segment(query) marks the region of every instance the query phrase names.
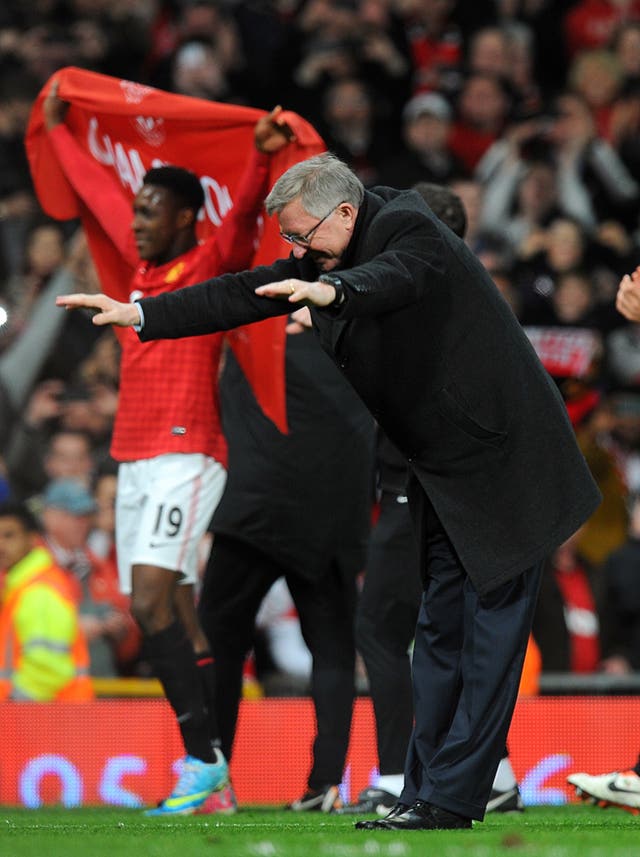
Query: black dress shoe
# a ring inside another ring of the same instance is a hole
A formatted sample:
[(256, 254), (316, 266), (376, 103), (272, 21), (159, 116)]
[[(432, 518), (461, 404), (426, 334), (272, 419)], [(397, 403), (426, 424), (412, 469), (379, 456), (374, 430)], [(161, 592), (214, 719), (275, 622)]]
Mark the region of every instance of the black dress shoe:
[(425, 802), (417, 800), (412, 806), (403, 812), (380, 820), (377, 829), (400, 830), (433, 830), (456, 829), (468, 829), (472, 827), (472, 818), (465, 817)]
[(383, 828), (383, 822), (393, 818), (405, 812), (409, 809), (408, 805), (397, 802), (390, 811), (384, 818), (380, 818), (373, 820), (360, 821), (355, 823), (355, 829), (365, 829), (367, 830)]

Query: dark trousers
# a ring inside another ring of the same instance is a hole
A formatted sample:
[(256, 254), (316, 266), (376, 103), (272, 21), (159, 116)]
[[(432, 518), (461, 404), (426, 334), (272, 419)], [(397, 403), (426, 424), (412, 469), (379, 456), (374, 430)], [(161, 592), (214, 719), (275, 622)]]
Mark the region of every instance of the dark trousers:
[(471, 818), (482, 820), (500, 758), (504, 755), (505, 743), (515, 704), (542, 571), (542, 563), (524, 572), (481, 598), (467, 576), (435, 512), (418, 483), (412, 479), (409, 496), (412, 514), (417, 530), (424, 590), (416, 628), (412, 667), (415, 723), (406, 758), (404, 789), (399, 801), (410, 804), (419, 799)]
[(316, 789), (341, 782), (349, 740), (354, 696), (354, 672), (355, 662), (354, 623), (356, 588), (354, 575), (345, 573), (333, 562), (322, 577), (311, 581), (290, 573), (271, 558), (251, 546), (231, 537), (216, 535), (204, 579), (199, 605), (200, 620), (211, 644), (216, 666), (216, 709), (223, 750), (228, 759), (231, 755), (241, 695), (243, 661), (252, 645), (256, 615), (263, 597), (276, 579), (285, 577), (299, 616), (302, 634), (313, 658), (311, 694), (315, 708), (317, 727), (313, 748), (313, 764), (308, 780), (309, 788)]
[(407, 749), (413, 726), (413, 709), (409, 647), (414, 635), (421, 595), (416, 538), (406, 498), (386, 491), (381, 497), (379, 518), (371, 535), (366, 570), (356, 614), (356, 646), (365, 662), (376, 723), (378, 757), (380, 773), (384, 775), (399, 774), (404, 770)]

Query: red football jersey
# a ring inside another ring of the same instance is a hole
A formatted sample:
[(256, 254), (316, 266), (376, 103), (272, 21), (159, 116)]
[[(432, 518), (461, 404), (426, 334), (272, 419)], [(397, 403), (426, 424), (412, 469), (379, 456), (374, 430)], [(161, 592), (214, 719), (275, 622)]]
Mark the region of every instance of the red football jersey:
[[(223, 334), (142, 343), (131, 329), (117, 330), (122, 347), (119, 401), (110, 452), (117, 461), (130, 461), (170, 453), (205, 453), (226, 465), (226, 443), (222, 433), (218, 404), (218, 374)], [(124, 259), (137, 268), (132, 280), (111, 296), (118, 300), (127, 301), (176, 290), (230, 271), (249, 268), (255, 251), (259, 217), (268, 182), (268, 157), (255, 151), (242, 179), (233, 207), (215, 234), (205, 242), (161, 266), (138, 260), (129, 224), (132, 219), (131, 209), (107, 175), (82, 151), (63, 124), (50, 133), (58, 157), (75, 190), (102, 225)]]

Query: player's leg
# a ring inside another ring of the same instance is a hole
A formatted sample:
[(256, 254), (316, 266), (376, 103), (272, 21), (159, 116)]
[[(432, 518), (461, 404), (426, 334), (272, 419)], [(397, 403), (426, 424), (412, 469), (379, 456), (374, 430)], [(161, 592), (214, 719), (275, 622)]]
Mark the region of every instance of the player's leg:
[(203, 693), (208, 714), (209, 728), (212, 743), (214, 747), (220, 747), (221, 743), (215, 712), (215, 665), (209, 642), (201, 626), (197, 611), (195, 599), (195, 588), (193, 584), (183, 584), (177, 586), (174, 591), (174, 604), (179, 619), (182, 624), (194, 650), (197, 670)]
[(124, 591), (130, 586), (132, 611), (143, 631), (146, 655), (176, 715), (187, 755), (179, 781), (174, 791), (153, 813), (161, 814), (193, 812), (213, 790), (223, 787), (227, 780), (227, 765), (221, 753), (212, 747), (205, 701), (192, 644), (176, 611), (176, 591), (180, 578), (193, 583), (197, 570), (193, 555), (209, 518), (211, 485), (222, 470), (217, 463), (203, 456), (171, 455), (123, 466), (117, 505), (117, 522), (121, 522), (123, 555), (118, 554)]
[(211, 645), (215, 663), (216, 685), (215, 709), (223, 753), (230, 759), (232, 751), (242, 690), (243, 661), (253, 645), (255, 629), (255, 618), (262, 600), (272, 584), (282, 573), (281, 569), (266, 555), (252, 546), (228, 535), (216, 534), (204, 576), (198, 607), (199, 618)]
[(414, 633), (421, 593), (415, 536), (405, 497), (386, 492), (381, 499), (380, 515), (371, 536), (363, 587), (359, 597), (356, 619), (356, 645), (365, 662), (375, 717), (380, 777), (359, 795), (358, 800), (343, 811), (354, 813), (375, 813), (385, 816), (396, 803), (403, 787), (405, 758), (413, 725), (413, 708), (409, 649)]
[(354, 573), (345, 571), (334, 561), (320, 579), (309, 581), (297, 575), (287, 574), (286, 579), (299, 616), (302, 635), (313, 658), (311, 695), (315, 706), (317, 728), (313, 748), (313, 763), (308, 779), (308, 791), (302, 798), (291, 804), (291, 809), (299, 811), (316, 810), (328, 812), (341, 807), (338, 788), (342, 778), (349, 740), (354, 694), (355, 645), (354, 640), (354, 619), (356, 599), (356, 586)]

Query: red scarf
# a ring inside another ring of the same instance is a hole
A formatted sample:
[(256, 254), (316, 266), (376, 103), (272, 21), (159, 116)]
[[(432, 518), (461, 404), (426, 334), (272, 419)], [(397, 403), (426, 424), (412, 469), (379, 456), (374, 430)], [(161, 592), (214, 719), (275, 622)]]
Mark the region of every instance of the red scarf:
[[(56, 72), (60, 97), (71, 105), (65, 121), (76, 141), (118, 179), (123, 195), (131, 202), (147, 170), (162, 163), (180, 165), (207, 179), (208, 216), (199, 222), (200, 238), (215, 230), (218, 215), (226, 213), (225, 200), (233, 195), (253, 146), (253, 128), (264, 110), (217, 103), (169, 93), (129, 81), (69, 67)], [(44, 212), (61, 221), (80, 217), (96, 267), (108, 293), (110, 283), (129, 281), (133, 273), (90, 212), (77, 198), (58, 163), (43, 123), (42, 103), (51, 81), (46, 82), (33, 107), (26, 136), (26, 148), (37, 196)], [(285, 318), (278, 317), (244, 327), (226, 334), (264, 412), (282, 431), (286, 431), (285, 381), (284, 373)], [(288, 112), (283, 116), (298, 140), (272, 156), (269, 187), (291, 165), (325, 150), (325, 145), (312, 126), (296, 114)], [(275, 218), (266, 218), (264, 228), (253, 265), (267, 264), (287, 254)]]

